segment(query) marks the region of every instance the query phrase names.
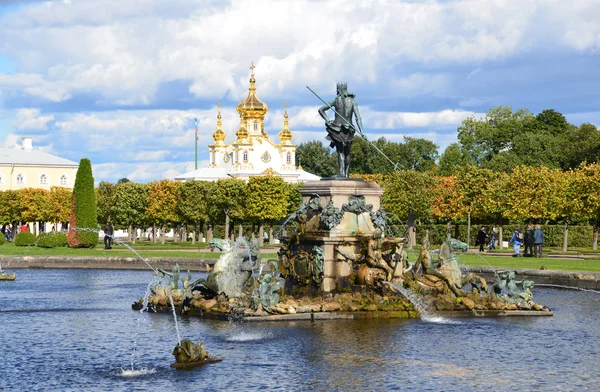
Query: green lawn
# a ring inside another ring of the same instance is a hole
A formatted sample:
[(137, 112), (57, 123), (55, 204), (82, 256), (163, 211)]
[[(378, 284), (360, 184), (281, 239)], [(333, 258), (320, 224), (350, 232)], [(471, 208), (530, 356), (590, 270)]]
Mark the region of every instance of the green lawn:
[[(508, 269), (522, 268), (539, 269), (543, 265), (546, 269), (557, 270), (600, 272), (600, 259), (588, 259), (584, 260), (578, 259), (538, 258), (515, 258), (508, 256), (495, 256), (488, 254), (469, 253), (459, 254), (459, 264), (478, 266), (491, 266), (495, 268)], [(114, 245), (112, 250), (104, 250), (102, 242), (94, 249), (53, 248), (51, 249), (34, 247), (17, 247), (10, 241), (0, 246), (0, 255), (11, 256), (75, 256), (96, 257), (100, 256), (123, 257), (132, 257), (136, 255), (123, 245)], [(149, 257), (154, 258), (166, 257), (173, 258), (190, 258), (217, 259), (221, 253), (216, 250), (211, 253), (204, 242), (193, 246), (187, 244), (183, 246), (177, 243), (156, 244), (147, 241), (129, 245), (145, 258)], [(262, 259), (277, 259), (277, 253), (262, 253)], [(409, 252), (409, 261), (414, 262), (418, 255), (415, 249)]]
[[(123, 245), (113, 245), (112, 250), (103, 250), (104, 245), (99, 243), (97, 247), (92, 249), (72, 249), (67, 247), (63, 248), (39, 248), (35, 246), (29, 247), (16, 247), (13, 242), (5, 242), (0, 248), (0, 255), (9, 256), (75, 256), (96, 257), (100, 256), (123, 257), (132, 257), (136, 255)], [(194, 258), (215, 259), (219, 257), (221, 253), (216, 250), (213, 252), (199, 244), (203, 247), (183, 247), (173, 244), (160, 244), (152, 245), (148, 243), (142, 245), (137, 244), (127, 244), (130, 246), (144, 258), (151, 257)], [(271, 254), (263, 254), (262, 257), (267, 258), (275, 258), (278, 256), (275, 253)]]
[(491, 266), (495, 268), (510, 269), (522, 268), (533, 269), (539, 269), (543, 266), (547, 269), (556, 270), (577, 271), (600, 272), (600, 260), (595, 259), (591, 260), (576, 259), (542, 258), (527, 258), (523, 257), (515, 258), (508, 256), (491, 256), (467, 253), (469, 254), (459, 255), (459, 264), (475, 266)]

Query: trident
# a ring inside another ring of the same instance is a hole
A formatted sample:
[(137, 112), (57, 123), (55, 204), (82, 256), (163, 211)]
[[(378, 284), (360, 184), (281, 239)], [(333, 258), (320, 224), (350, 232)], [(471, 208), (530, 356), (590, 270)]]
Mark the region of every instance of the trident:
[[(394, 166), (394, 170), (398, 170), (398, 163), (395, 163), (382, 151), (372, 142), (368, 140), (365, 134), (359, 128), (359, 136), (369, 143), (370, 145), (384, 157)], [(306, 86), (307, 89), (317, 97), (317, 98), (331, 109), (351, 127), (354, 128), (354, 126), (340, 114), (336, 110), (335, 108), (326, 102), (315, 92), (308, 86)]]

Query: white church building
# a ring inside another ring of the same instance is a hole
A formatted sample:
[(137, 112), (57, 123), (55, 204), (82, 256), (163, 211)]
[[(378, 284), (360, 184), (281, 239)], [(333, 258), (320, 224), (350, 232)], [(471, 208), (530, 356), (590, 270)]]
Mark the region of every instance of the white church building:
[(215, 181), (222, 178), (238, 178), (246, 181), (251, 176), (257, 176), (271, 174), (281, 176), (285, 182), (294, 183), (319, 180), (319, 177), (303, 170), (300, 166), (296, 166), (296, 145), (292, 143), (293, 133), (289, 130), (287, 108), (284, 114), (282, 130), (278, 134), (281, 143), (273, 143), (264, 129), (264, 118), (269, 109), (267, 105), (259, 99), (256, 92), (254, 72), (254, 65), (251, 65), (252, 71), (248, 96), (237, 105), (236, 109), (240, 116), (240, 125), (235, 133), (236, 139), (229, 144), (225, 143), (226, 134), (222, 127), (220, 108), (217, 117), (217, 127), (213, 134), (214, 144), (209, 145), (209, 167), (195, 170), (175, 177), (174, 179), (182, 181), (193, 180)]

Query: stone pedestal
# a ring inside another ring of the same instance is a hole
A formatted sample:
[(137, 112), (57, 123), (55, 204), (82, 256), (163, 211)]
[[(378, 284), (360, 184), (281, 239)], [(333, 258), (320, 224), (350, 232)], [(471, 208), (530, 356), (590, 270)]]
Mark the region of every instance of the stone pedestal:
[(375, 230), (371, 217), (371, 213), (376, 213), (380, 208), (383, 189), (376, 183), (359, 180), (347, 179), (349, 180), (331, 180), (307, 182), (300, 191), (303, 201), (303, 205), (308, 205), (312, 198), (313, 206), (317, 195), (320, 206), (325, 210), (332, 200), (334, 207), (342, 211), (343, 215), (341, 221), (332, 228), (325, 227), (320, 214), (315, 214), (307, 220), (304, 230), (303, 244), (308, 247), (317, 245), (323, 249), (323, 264), (324, 276), (321, 286), (321, 290), (326, 293), (338, 290), (349, 289), (353, 285), (354, 274), (352, 262), (346, 257), (359, 254), (368, 239), (372, 237)]

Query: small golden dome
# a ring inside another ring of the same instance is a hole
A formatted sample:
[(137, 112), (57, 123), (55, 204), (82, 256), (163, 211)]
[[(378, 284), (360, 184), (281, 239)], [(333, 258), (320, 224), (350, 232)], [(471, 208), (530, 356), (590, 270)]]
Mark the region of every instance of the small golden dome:
[(220, 111), (221, 104), (219, 102), (218, 106), (217, 125), (217, 127), (215, 131), (212, 135), (215, 141), (216, 146), (217, 145), (224, 145), (224, 141), (226, 137), (225, 133), (222, 129), (222, 120), (221, 122), (222, 117)]
[(284, 125), (282, 130), (279, 134), (282, 143), (280, 144), (290, 144), (290, 143), (291, 138), (292, 140), (293, 134), (289, 129), (288, 121), (287, 106), (287, 102), (283, 105), (285, 106), (284, 119)]
[(244, 126), (240, 126), (240, 128), (236, 131), (236, 135), (238, 140), (243, 140), (248, 138), (249, 134), (245, 127)]
[(236, 108), (238, 112), (241, 116), (253, 116), (251, 117), (260, 116), (264, 116), (268, 110), (268, 106), (259, 99), (256, 93), (254, 70), (255, 67), (252, 61), (252, 64), (250, 68), (252, 73), (251, 72), (250, 85), (248, 95), (245, 99), (238, 104)]

